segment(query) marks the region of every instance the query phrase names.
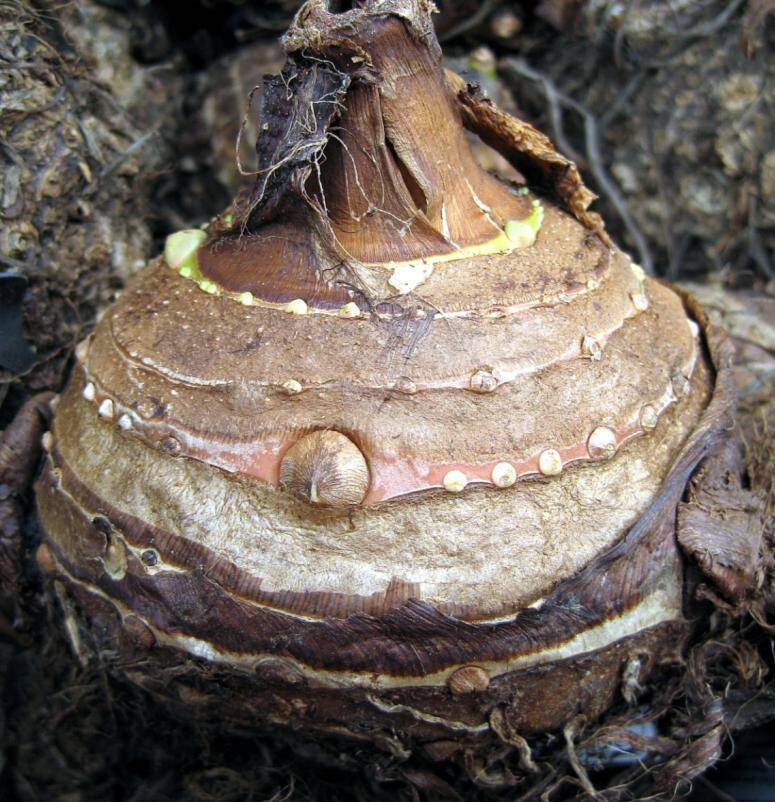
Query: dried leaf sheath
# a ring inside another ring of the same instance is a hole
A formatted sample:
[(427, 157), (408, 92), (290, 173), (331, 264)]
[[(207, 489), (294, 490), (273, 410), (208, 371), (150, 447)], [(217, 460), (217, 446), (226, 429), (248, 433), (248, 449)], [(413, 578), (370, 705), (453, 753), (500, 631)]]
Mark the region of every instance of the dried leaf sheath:
[[(136, 679), (159, 690), (158, 671), (193, 656), (233, 673), (228, 715), (288, 722), (313, 730), (400, 732), (419, 741), (458, 732), (488, 741), (491, 711), (504, 703), (518, 732), (560, 726), (580, 711), (594, 717), (614, 699), (625, 663), (641, 654), (645, 671), (676, 657), (689, 627), (683, 613), (683, 558), (676, 541), (676, 508), (694, 469), (724, 433), (730, 403), (727, 344), (684, 299), (652, 280), (606, 239), (575, 166), (555, 153), (543, 136), (454, 85), (442, 71), (426, 3), (373, 2), (339, 15), (314, 1), (302, 8), (284, 41), (290, 59), (281, 76), (267, 82), (255, 193), (207, 232), (176, 233), (164, 253), (125, 292), (84, 345), (58, 412), (39, 494), (39, 511), (56, 572), (110, 647), (149, 655)], [(529, 179), (526, 188), (501, 183), (474, 165), (462, 122), (499, 147)], [(685, 533), (681, 545), (695, 554), (694, 537)]]
[(576, 165), (558, 153), (548, 138), (529, 124), (510, 116), (499, 109), (487, 98), (480, 95), (476, 86), (469, 86), (455, 73), (446, 71), (447, 79), (458, 100), (466, 127), (478, 135), (482, 140), (508, 159), (513, 166), (524, 173), (529, 183), (540, 188), (573, 214), (583, 224), (600, 235), (607, 245), (611, 245), (599, 215), (587, 209), (596, 197), (583, 183)]

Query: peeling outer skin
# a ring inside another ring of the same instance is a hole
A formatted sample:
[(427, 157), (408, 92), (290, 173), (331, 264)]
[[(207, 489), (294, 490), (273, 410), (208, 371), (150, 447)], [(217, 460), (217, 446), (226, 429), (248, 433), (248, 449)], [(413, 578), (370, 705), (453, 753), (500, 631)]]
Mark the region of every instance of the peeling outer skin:
[[(686, 556), (697, 564), (702, 574), (729, 603), (744, 609), (759, 588), (759, 578), (765, 564), (762, 549), (762, 536), (765, 529), (765, 511), (763, 498), (744, 488), (745, 461), (739, 435), (716, 443), (691, 481), (687, 498), (678, 507), (677, 539)], [(719, 337), (721, 330), (710, 325), (700, 307), (688, 293), (680, 291), (685, 303), (709, 328), (711, 336)], [(733, 393), (730, 371), (724, 372), (728, 393)], [(730, 341), (724, 341), (724, 348), (731, 353)], [(732, 427), (732, 409), (726, 425)]]
[(40, 440), (51, 416), (50, 403), (54, 397), (54, 393), (41, 393), (27, 400), (8, 427), (3, 431), (0, 440), (0, 486), (3, 500), (26, 492), (29, 485), (40, 454)]
[(558, 153), (549, 139), (531, 125), (501, 111), (473, 85), (469, 85), (456, 73), (446, 69), (445, 73), (449, 86), (457, 97), (465, 126), (507, 159), (511, 164), (525, 176), (530, 184), (543, 189), (569, 210), (581, 223), (599, 235), (606, 245), (611, 246), (611, 241), (604, 229), (601, 217), (596, 213), (588, 211), (588, 207), (597, 196), (583, 185), (577, 165)]
[[(542, 205), (478, 168), (460, 122), (459, 101), (446, 82), (430, 20), (432, 5), (420, 2), (369, 2), (342, 13), (331, 13), (325, 3), (308, 3), (297, 16), (283, 43), (290, 56), (282, 78), (268, 81), (258, 143), (259, 177), (249, 206), (235, 210), (233, 227), (219, 232), (200, 250), (200, 269), (208, 290), (245, 296), (250, 293), (256, 304), (275, 309), (303, 300), (314, 313), (330, 314), (350, 302), (364, 312), (386, 299), (418, 290), (438, 307), (433, 291), (458, 262), (470, 263), (490, 249), (517, 253), (531, 248), (536, 232), (525, 238), (516, 232), (538, 211), (539, 238), (550, 240), (566, 270), (574, 272), (573, 253), (566, 253), (566, 236), (543, 222)], [(593, 197), (581, 184), (576, 167), (562, 158), (531, 128), (531, 139), (520, 155), (541, 165), (535, 175), (589, 224), (594, 216), (582, 211)], [(511, 119), (522, 141), (527, 138), (527, 128)], [(593, 228), (609, 247), (598, 218)], [(463, 300), (467, 307), (447, 311), (473, 311), (472, 298)], [(448, 291), (442, 301), (451, 302), (461, 294)], [(547, 164), (553, 180), (544, 181)], [(308, 126), (298, 124), (312, 113)], [(558, 211), (547, 209), (547, 219)]]
[(758, 588), (759, 573), (763, 567), (762, 537), (765, 527), (765, 506), (762, 497), (743, 488), (744, 465), (741, 444), (735, 440), (719, 443), (703, 464), (691, 481), (688, 500), (680, 504), (678, 514), (678, 542), (689, 558), (697, 563), (702, 573), (729, 603), (743, 606), (751, 600)]
[(685, 621), (674, 621), (651, 627), (594, 652), (548, 664), (522, 668), (492, 679), (486, 691), (454, 698), (445, 686), (408, 686), (376, 689), (318, 684), (315, 677), (303, 674), (292, 662), (272, 657), (255, 663), (254, 668), (187, 656), (188, 671), (184, 677), (172, 670), (181, 664), (180, 648), (158, 641), (150, 650), (137, 642), (133, 632), (112, 603), (80, 586), (68, 583), (68, 591), (82, 612), (81, 627), (87, 627), (104, 654), (117, 654), (134, 667), (126, 674), (133, 681), (186, 717), (217, 720), (220, 726), (256, 726), (257, 722), (295, 726), (313, 732), (375, 742), (383, 749), (453, 737), (459, 748), (499, 739), (489, 722), (495, 711), (501, 711), (511, 729), (525, 735), (553, 730), (580, 713), (593, 720), (616, 701), (624, 667), (635, 660), (641, 661), (640, 682), (658, 672), (665, 665), (679, 661), (689, 628)]
[[(377, 617), (360, 614), (314, 620), (289, 615), (226, 592), (217, 578), (218, 558), (200, 562), (202, 569), (183, 572), (149, 574), (130, 557), (125, 577), (116, 581), (90, 555), (104, 546), (104, 535), (89, 522), (95, 511), (67, 501), (59, 491), (59, 470), (49, 465), (38, 486), (40, 515), (62, 578), (138, 617), (163, 641), (213, 661), (252, 668), (271, 655), (294, 664), (312, 683), (379, 688), (414, 685), (441, 685), (453, 670), (468, 664), (483, 666), (495, 677), (526, 665), (542, 665), (594, 651), (651, 626), (681, 619), (681, 568), (675, 541), (675, 510), (694, 468), (726, 434), (733, 403), (729, 380), (730, 342), (710, 326), (707, 341), (718, 373), (714, 394), (699, 423), (682, 448), (649, 508), (618, 544), (589, 563), (579, 574), (559, 584), (538, 607), (529, 608), (499, 622), (474, 624), (444, 614), (425, 603), (412, 600)], [(110, 510), (117, 533), (129, 523)]]
[[(334, 308), (343, 304), (341, 296), (347, 285), (371, 301), (384, 290), (394, 295), (386, 276), (372, 275), (367, 263), (433, 260), (486, 242), (505, 231), (507, 222), (526, 220), (533, 210), (531, 202), (478, 167), (459, 121), (455, 101), (444, 80), (438, 45), (433, 39), (429, 4), (373, 2), (341, 14), (331, 14), (323, 3), (313, 3), (302, 9), (283, 44), (291, 54), (281, 78), (266, 83), (257, 149), (259, 176), (249, 205), (238, 210), (231, 231), (202, 248), (201, 271), (206, 279), (231, 291), (250, 292), (269, 304), (294, 299), (277, 297), (293, 288)], [(425, 146), (430, 136), (446, 156), (441, 160)]]

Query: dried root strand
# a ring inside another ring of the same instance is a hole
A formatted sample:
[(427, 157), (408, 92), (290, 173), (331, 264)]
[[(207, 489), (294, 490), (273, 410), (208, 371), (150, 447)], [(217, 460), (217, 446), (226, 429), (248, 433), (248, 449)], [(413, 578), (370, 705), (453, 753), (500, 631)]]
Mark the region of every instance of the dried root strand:
[(22, 497), (30, 484), (41, 450), (41, 437), (50, 415), (49, 403), (53, 393), (42, 393), (31, 398), (24, 404), (0, 439), (0, 595), (12, 598), (18, 594), (20, 579), (22, 572), (23, 546), (21, 533), (24, 510)]

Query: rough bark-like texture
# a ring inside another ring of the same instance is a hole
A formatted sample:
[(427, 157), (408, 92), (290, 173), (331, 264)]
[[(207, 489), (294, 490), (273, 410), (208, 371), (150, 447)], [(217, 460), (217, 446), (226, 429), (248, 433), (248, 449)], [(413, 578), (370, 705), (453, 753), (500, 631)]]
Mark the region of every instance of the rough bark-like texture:
[(764, 505), (761, 498), (742, 487), (743, 456), (740, 452), (740, 444), (732, 442), (719, 446), (707, 466), (703, 467), (693, 479), (688, 502), (681, 505), (678, 522), (680, 545), (698, 564), (711, 581), (718, 586), (724, 596), (736, 603), (752, 595), (763, 578), (761, 574), (761, 554), (764, 525)]
[[(38, 9), (21, 2), (9, 2), (2, 7), (3, 35), (2, 87), (0, 91), (0, 138), (2, 142), (0, 250), (4, 267), (14, 269), (29, 281), (23, 305), (26, 338), (37, 350), (34, 367), (24, 381), (30, 389), (59, 387), (67, 357), (98, 311), (145, 260), (150, 250), (150, 233), (144, 218), (145, 205), (139, 188), (141, 174), (158, 163), (159, 144), (150, 133), (136, 126), (108, 89), (95, 80), (84, 53), (77, 53), (48, 8)], [(0, 365), (1, 377), (9, 379), (10, 365)]]
[[(775, 486), (773, 454), (773, 432), (775, 428), (775, 361), (774, 298), (766, 292), (730, 292), (717, 285), (686, 284), (685, 289), (696, 293), (711, 320), (731, 332), (737, 353), (733, 376), (740, 401), (733, 440), (709, 463), (707, 484), (695, 489), (680, 514), (690, 523), (685, 535), (685, 546), (693, 550), (707, 580), (709, 594), (720, 606), (728, 605), (737, 610), (752, 606), (763, 615), (772, 609), (774, 559), (773, 555)], [(703, 548), (694, 538), (694, 523), (708, 528), (709, 537)]]

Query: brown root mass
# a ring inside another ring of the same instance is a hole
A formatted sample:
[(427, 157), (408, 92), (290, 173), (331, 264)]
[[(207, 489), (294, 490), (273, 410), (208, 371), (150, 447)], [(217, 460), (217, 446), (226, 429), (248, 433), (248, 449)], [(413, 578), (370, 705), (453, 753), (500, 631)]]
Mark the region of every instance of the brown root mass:
[[(24, 381), (30, 391), (60, 385), (67, 358), (98, 313), (149, 254), (151, 239), (141, 185), (159, 162), (160, 141), (153, 132), (137, 126), (129, 114), (91, 73), (87, 54), (75, 50), (59, 21), (52, 19), (49, 8), (37, 8), (21, 2), (7, 2), (0, 9), (3, 27), (2, 87), (0, 91), (0, 138), (3, 144), (0, 250), (3, 269), (13, 269), (27, 278), (28, 288), (23, 304), (26, 337), (36, 350), (35, 364)], [(125, 64), (133, 64), (125, 53)]]
[(667, 3), (550, 2), (545, 7), (573, 6), (574, 16), (564, 24), (564, 47), (546, 49), (540, 37), (525, 37), (519, 59), (508, 55), (500, 64), (522, 110), (536, 117), (565, 154), (574, 154), (603, 201), (598, 206), (615, 238), (632, 249), (643, 266), (673, 280), (682, 275), (725, 269), (737, 274), (749, 271), (770, 280), (775, 274), (772, 261), (775, 202), (773, 191), (773, 115), (764, 111), (773, 104), (771, 42), (772, 6), (766, 2), (730, 3), (722, 1), (682, 4), (679, 10)]

